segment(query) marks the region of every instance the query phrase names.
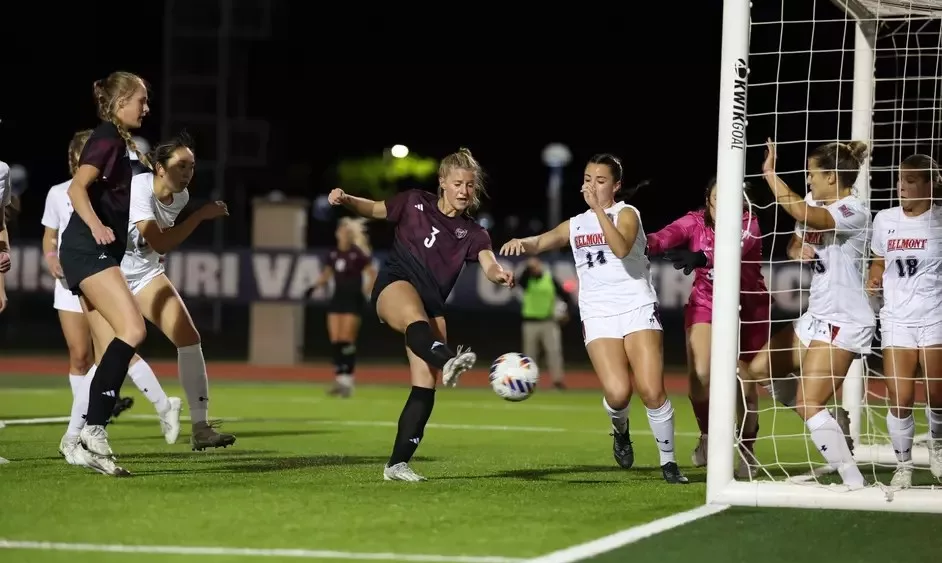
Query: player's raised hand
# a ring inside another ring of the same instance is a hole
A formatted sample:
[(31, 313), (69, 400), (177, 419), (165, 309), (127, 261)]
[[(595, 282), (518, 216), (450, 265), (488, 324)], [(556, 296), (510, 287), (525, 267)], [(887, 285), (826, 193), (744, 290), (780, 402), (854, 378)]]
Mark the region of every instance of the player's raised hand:
[(342, 205), (346, 197), (346, 193), (341, 188), (335, 188), (329, 193), (328, 198), (328, 203), (333, 206)]
[(0, 273), (4, 273), (8, 272), (11, 268), (12, 264), (10, 254), (7, 252), (0, 252)]
[(814, 247), (803, 243), (801, 250), (800, 256), (801, 260), (806, 261), (812, 261), (818, 259), (818, 257)]
[(875, 296), (882, 292), (882, 277), (870, 277), (867, 281), (866, 287), (866, 291), (871, 295)]
[(597, 195), (597, 190), (595, 186), (586, 182), (583, 186), (581, 191), (586, 202), (590, 209), (595, 210), (599, 209), (600, 207)]
[(518, 256), (526, 254), (526, 250), (522, 239), (513, 239), (503, 244), (499, 251), (499, 255), (504, 256)]
[(500, 285), (513, 289), (515, 281), (513, 272), (508, 270), (502, 270), (496, 274), (495, 278), (495, 282)]
[(765, 160), (762, 166), (762, 170), (764, 174), (775, 174), (776, 154), (775, 145), (771, 139), (767, 139), (766, 146)]

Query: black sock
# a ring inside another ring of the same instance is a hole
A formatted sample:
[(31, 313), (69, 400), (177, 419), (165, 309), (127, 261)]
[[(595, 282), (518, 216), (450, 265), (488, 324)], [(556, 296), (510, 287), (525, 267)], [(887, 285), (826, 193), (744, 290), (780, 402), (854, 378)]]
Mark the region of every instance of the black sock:
[(342, 371), (338, 371), (338, 374), (353, 376), (355, 370), (356, 356), (356, 345), (351, 342), (341, 342), (338, 343), (340, 350), (340, 364), (342, 367)]
[(87, 425), (103, 425), (112, 414), (131, 361), (135, 353), (135, 348), (115, 337), (107, 347), (98, 366), (90, 386), (88, 409), (86, 419)]
[(391, 467), (399, 462), (407, 462), (411, 459), (424, 435), (424, 430), (434, 407), (435, 390), (431, 389), (413, 386), (408, 399), (403, 409), (398, 422), (398, 429), (392, 454), (387, 465)]
[(436, 341), (433, 335), (429, 323), (425, 321), (415, 321), (407, 327), (405, 332), (406, 344), (411, 351), (429, 364), (440, 370), (443, 369), (448, 360), (454, 358), (456, 354), (444, 343)]
[(344, 365), (343, 356), (342, 350), (345, 343), (341, 342), (332, 342), (333, 354), (333, 361), (335, 368), (335, 375), (341, 375), (345, 373), (344, 369)]

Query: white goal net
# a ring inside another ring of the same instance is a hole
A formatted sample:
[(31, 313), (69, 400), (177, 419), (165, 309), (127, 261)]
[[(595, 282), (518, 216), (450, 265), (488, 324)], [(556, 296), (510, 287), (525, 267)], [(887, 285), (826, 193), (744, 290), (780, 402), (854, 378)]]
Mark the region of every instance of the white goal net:
[[(878, 330), (870, 355), (854, 363), (842, 389), (832, 399), (833, 413), (842, 408), (849, 414), (848, 436), (853, 440), (855, 459), (870, 486), (853, 492), (839, 486), (840, 477), (831, 472), (795, 411), (760, 394), (756, 476), (735, 479), (729, 453), (734, 444), (717, 438), (735, 431), (728, 417), (734, 408), (736, 380), (718, 375), (735, 371), (739, 348), (730, 346), (739, 332), (739, 253), (726, 250), (742, 238), (735, 211), (741, 209), (743, 180), (752, 184), (751, 203), (763, 226), (764, 274), (775, 303), (770, 333), (774, 334), (799, 317), (806, 307), (811, 268), (788, 259), (785, 252), (796, 223), (777, 203), (761, 173), (767, 137), (777, 146), (776, 174), (797, 194), (805, 195), (808, 155), (818, 146), (835, 142), (865, 141), (870, 147), (870, 158), (861, 171), (854, 188), (873, 214), (898, 204), (896, 185), (899, 163), (911, 154), (923, 153), (939, 161), (942, 144), (942, 1), (866, 0), (784, 0), (754, 3), (726, 0), (724, 11), (723, 54), (718, 162), (718, 195), (715, 288), (708, 501), (734, 504), (942, 512), (942, 488), (928, 470), (926, 387), (916, 384), (913, 488), (901, 492), (889, 485), (898, 461), (887, 436), (886, 417), (888, 402)], [(864, 261), (860, 280), (865, 281), (868, 267)]]

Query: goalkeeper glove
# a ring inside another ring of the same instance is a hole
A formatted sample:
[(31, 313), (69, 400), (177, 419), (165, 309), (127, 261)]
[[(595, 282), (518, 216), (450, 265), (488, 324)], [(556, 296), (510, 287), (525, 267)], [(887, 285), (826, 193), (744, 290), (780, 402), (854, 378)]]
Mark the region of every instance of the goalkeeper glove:
[(685, 275), (691, 274), (695, 269), (707, 266), (708, 261), (704, 252), (700, 251), (695, 251), (675, 249), (664, 253), (664, 257), (668, 260), (672, 262), (674, 268), (678, 270), (683, 269)]

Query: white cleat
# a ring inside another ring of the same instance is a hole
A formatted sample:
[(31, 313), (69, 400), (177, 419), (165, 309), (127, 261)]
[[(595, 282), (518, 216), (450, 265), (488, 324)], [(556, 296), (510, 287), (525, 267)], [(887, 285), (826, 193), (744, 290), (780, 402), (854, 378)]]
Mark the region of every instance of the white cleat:
[(707, 464), (708, 440), (708, 436), (701, 433), (697, 446), (693, 452), (692, 457), (692, 463), (694, 467), (705, 467)]
[(109, 456), (98, 456), (80, 447), (76, 452), (77, 465), (87, 467), (105, 475), (120, 477), (131, 476), (130, 472), (122, 467), (118, 466), (113, 458)]
[(383, 477), (385, 481), (403, 481), (414, 482), (425, 481), (426, 478), (415, 473), (406, 462), (400, 462), (390, 467), (388, 466), (384, 467)]
[(932, 475), (938, 479), (942, 479), (942, 440), (936, 439), (937, 440), (930, 439), (928, 444), (929, 450), (929, 468)]
[(899, 464), (890, 482), (890, 487), (897, 490), (907, 489), (912, 486), (912, 478), (913, 466), (911, 462), (904, 462)]
[(86, 425), (82, 430), (80, 434), (80, 441), (88, 451), (99, 456), (112, 457), (113, 453), (108, 440), (108, 434), (103, 425)]
[(181, 430), (180, 421), (182, 406), (182, 402), (180, 398), (176, 397), (169, 397), (168, 400), (170, 406), (166, 412), (162, 413), (158, 413), (161, 431), (164, 436), (167, 443), (172, 445), (176, 442)]
[(460, 376), (466, 371), (472, 368), (476, 360), (476, 354), (471, 352), (470, 348), (464, 349), (458, 345), (456, 352), (456, 356), (448, 361), (445, 365), (442, 372), (442, 378), (443, 384), (447, 387), (455, 387), (458, 383)]
[(58, 450), (65, 459), (68, 464), (73, 465), (84, 465), (81, 461), (83, 458), (76, 453), (77, 450), (85, 451), (81, 443), (79, 436), (71, 436), (66, 434), (61, 439)]

